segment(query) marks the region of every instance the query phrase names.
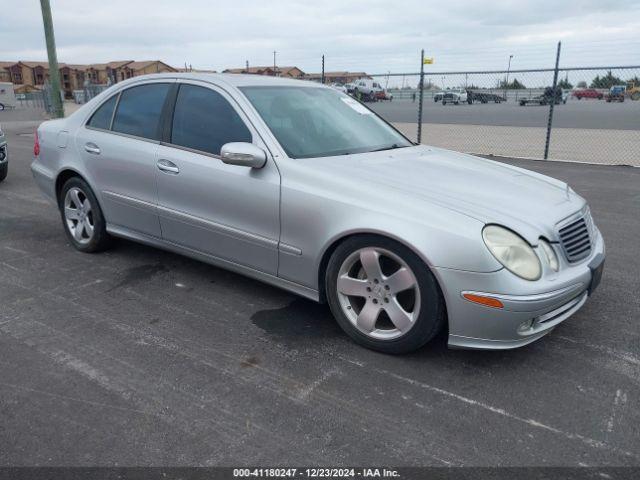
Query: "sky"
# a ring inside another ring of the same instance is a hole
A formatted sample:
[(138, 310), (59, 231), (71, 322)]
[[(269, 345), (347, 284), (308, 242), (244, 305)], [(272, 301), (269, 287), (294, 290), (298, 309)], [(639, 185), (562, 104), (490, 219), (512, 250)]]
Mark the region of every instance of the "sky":
[[(221, 70), (245, 65), (272, 65), (274, 49), (278, 66), (295, 65), (308, 73), (320, 71), (322, 54), (326, 59), (326, 70), (365, 71), (369, 73), (414, 72), (420, 69), (420, 49), (436, 61), (425, 68), (431, 71), (471, 70), (504, 70), (512, 54), (511, 69), (553, 67), (557, 42), (562, 41), (561, 66), (640, 65), (640, 0), (529, 1), (488, 1), (451, 0), (435, 2), (406, 0), (367, 1), (327, 0), (316, 1), (270, 0), (171, 0), (51, 0), (59, 61), (70, 63), (95, 63), (113, 60), (139, 60), (160, 59), (173, 66), (191, 65), (195, 68)], [(27, 60), (46, 60), (46, 52), (39, 0), (0, 0), (0, 61)]]

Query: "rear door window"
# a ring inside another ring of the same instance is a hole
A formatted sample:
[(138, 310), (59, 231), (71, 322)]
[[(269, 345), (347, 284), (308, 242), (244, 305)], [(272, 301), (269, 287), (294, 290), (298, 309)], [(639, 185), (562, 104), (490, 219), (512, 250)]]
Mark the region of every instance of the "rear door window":
[(116, 94), (109, 99), (100, 106), (94, 113), (87, 124), (90, 127), (108, 130), (111, 126), (111, 122), (118, 95)]
[(162, 109), (171, 84), (155, 83), (130, 88), (122, 92), (118, 104), (112, 127), (113, 131), (155, 140), (160, 140), (159, 126)]
[(186, 84), (182, 84), (178, 93), (173, 118), (171, 138), (172, 144), (218, 155), (223, 145), (232, 142), (252, 142), (252, 136), (248, 128), (235, 110), (221, 94), (209, 88)]

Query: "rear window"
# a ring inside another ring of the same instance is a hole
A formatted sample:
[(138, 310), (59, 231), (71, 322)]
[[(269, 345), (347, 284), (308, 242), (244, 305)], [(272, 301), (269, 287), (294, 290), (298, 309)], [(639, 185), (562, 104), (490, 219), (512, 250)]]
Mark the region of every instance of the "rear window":
[(96, 128), (104, 129), (108, 130), (111, 125), (111, 121), (116, 102), (118, 95), (114, 95), (100, 106), (94, 113), (90, 119), (87, 125)]
[(160, 140), (159, 124), (161, 112), (171, 84), (156, 83), (144, 85), (130, 88), (122, 92), (118, 104), (112, 127), (113, 131), (155, 140)]

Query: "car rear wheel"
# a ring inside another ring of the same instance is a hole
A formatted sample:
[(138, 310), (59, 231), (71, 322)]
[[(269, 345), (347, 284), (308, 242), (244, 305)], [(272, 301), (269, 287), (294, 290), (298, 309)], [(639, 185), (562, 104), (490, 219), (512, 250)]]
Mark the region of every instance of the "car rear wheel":
[(101, 251), (109, 247), (111, 243), (111, 239), (106, 230), (106, 222), (97, 200), (91, 189), (85, 181), (78, 177), (72, 177), (63, 186), (59, 198), (59, 207), (64, 228), (67, 236), (75, 248), (83, 252), (90, 253)]
[(436, 279), (421, 259), (409, 249), (395, 241), (381, 237), (367, 235), (349, 239), (339, 246), (333, 254), (328, 265), (325, 286), (330, 307), (340, 326), (356, 342), (368, 348), (386, 353), (397, 354), (406, 353), (420, 348), (435, 336), (445, 324), (445, 307)]
[(1, 165), (0, 166), (0, 182), (1, 182), (7, 177), (8, 171), (8, 162)]
[(5, 108), (4, 104), (0, 103), (0, 111), (3, 111)]

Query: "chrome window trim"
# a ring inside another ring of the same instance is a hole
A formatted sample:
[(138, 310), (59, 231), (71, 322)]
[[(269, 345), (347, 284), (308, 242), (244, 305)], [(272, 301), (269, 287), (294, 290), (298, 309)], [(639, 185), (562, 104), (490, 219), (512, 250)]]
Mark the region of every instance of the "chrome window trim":
[(84, 128), (95, 131), (99, 131), (105, 133), (119, 136), (136, 140), (138, 140), (159, 145), (161, 142), (160, 140), (156, 140), (129, 134), (98, 128), (85, 125)]

